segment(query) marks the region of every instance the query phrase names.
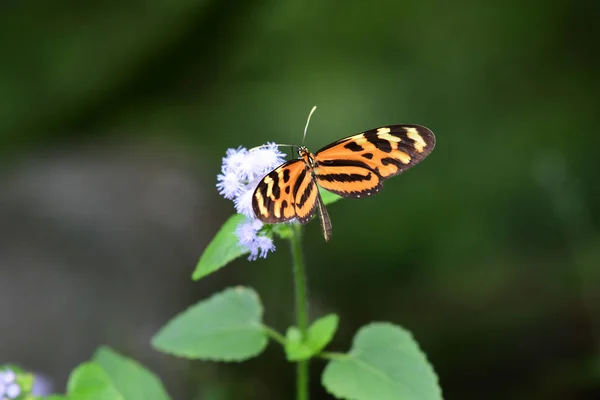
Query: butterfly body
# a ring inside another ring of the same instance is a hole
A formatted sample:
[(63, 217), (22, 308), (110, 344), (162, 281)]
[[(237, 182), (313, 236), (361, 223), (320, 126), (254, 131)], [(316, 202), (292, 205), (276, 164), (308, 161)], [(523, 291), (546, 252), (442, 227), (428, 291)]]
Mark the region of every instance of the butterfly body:
[(319, 193), (317, 185), (343, 197), (359, 198), (372, 195), (382, 188), (384, 180), (401, 173), (420, 162), (432, 151), (435, 145), (435, 136), (429, 129), (418, 125), (393, 125), (374, 129), (333, 142), (313, 154), (303, 146), (299, 147), (297, 159), (286, 162), (267, 174), (259, 183), (253, 194), (252, 201), (253, 210), (258, 219), (267, 223), (285, 222), (295, 218), (303, 224), (308, 223), (314, 214), (318, 212), (325, 239), (329, 240), (331, 236), (331, 222)]

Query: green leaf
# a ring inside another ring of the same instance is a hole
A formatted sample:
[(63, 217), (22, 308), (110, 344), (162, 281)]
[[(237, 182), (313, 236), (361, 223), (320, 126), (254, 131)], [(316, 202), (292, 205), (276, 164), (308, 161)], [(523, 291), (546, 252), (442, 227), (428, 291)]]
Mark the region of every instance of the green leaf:
[(334, 314), (330, 314), (315, 321), (308, 330), (306, 340), (303, 341), (299, 329), (295, 327), (290, 327), (286, 333), (286, 340), (285, 350), (288, 361), (299, 361), (308, 359), (319, 353), (332, 339), (338, 325), (339, 317)]
[(196, 304), (174, 318), (153, 337), (152, 344), (157, 350), (174, 355), (188, 358), (223, 361), (241, 361), (257, 355), (265, 349), (267, 342), (267, 337), (263, 330), (262, 323), (262, 316), (263, 310), (258, 296), (254, 290), (248, 288), (238, 287), (228, 289)]
[(236, 226), (247, 218), (241, 214), (235, 214), (228, 219), (205, 249), (192, 275), (192, 280), (198, 280), (207, 275), (220, 269), (230, 262), (243, 255), (248, 253), (248, 250), (238, 246), (238, 238), (235, 234)]
[(101, 366), (109, 377), (114, 387), (117, 389), (124, 399), (134, 399), (163, 400), (170, 399), (160, 379), (152, 372), (148, 370), (134, 360), (121, 355), (107, 347), (101, 347), (94, 355), (93, 360), (97, 365)]
[(325, 205), (327, 205), (335, 202), (343, 198), (343, 197), (319, 187), (319, 191), (323, 201)]
[(327, 366), (322, 377), (322, 383), (330, 393), (337, 397), (352, 400), (441, 400), (442, 396), (437, 377), (433, 369), (409, 332), (398, 326), (388, 323), (373, 323), (360, 329), (354, 340), (352, 350), (347, 354), (336, 356)]
[(286, 334), (286, 340), (284, 348), (286, 356), (289, 361), (295, 361), (304, 360), (310, 358), (312, 354), (309, 348), (305, 344), (302, 339), (302, 335), (300, 331), (297, 327), (293, 326), (287, 329)]
[(69, 400), (125, 400), (114, 386), (109, 376), (99, 364), (91, 362), (87, 362), (82, 364), (71, 373), (67, 386), (67, 391)]
[(315, 354), (321, 351), (332, 339), (337, 329), (339, 321), (339, 317), (335, 314), (329, 314), (313, 322), (308, 331), (308, 344)]

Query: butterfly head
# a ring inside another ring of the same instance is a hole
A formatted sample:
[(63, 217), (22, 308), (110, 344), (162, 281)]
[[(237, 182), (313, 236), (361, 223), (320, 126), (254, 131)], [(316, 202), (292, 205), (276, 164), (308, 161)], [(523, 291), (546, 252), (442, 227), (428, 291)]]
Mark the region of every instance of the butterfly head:
[(300, 146), (298, 149), (298, 153), (299, 157), (303, 159), (306, 164), (310, 167), (314, 167), (314, 157), (308, 150), (305, 146)]

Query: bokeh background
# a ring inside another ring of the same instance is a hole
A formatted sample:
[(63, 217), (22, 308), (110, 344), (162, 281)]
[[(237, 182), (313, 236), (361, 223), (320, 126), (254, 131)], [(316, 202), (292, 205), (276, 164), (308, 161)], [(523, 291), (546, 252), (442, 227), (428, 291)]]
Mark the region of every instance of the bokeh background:
[[(7, 0), (0, 5), (0, 362), (14, 362), (45, 376), (62, 393), (69, 372), (104, 343), (142, 362), (161, 376), (173, 399), (293, 399), (294, 372), (275, 343), (260, 358), (234, 365), (183, 361), (152, 351), (149, 338), (177, 312), (229, 285), (254, 286), (264, 300), (267, 322), (281, 331), (294, 321), (290, 256), (284, 241), (268, 259), (251, 262), (242, 259), (197, 283), (189, 279), (202, 250), (233, 210), (232, 203), (218, 196), (214, 185), (226, 148), (259, 145), (266, 141), (299, 144), (307, 113), (317, 103), (306, 143), (313, 150), (341, 137), (386, 124), (415, 123), (426, 125), (437, 134), (437, 147), (428, 159), (404, 175), (387, 182), (384, 190), (374, 198), (341, 201), (329, 207), (334, 229), (332, 242), (324, 243), (317, 221), (304, 229), (313, 318), (332, 311), (341, 314), (341, 327), (330, 349), (347, 350), (358, 327), (374, 320), (390, 320), (412, 331), (438, 372), (446, 399), (600, 399), (600, 135), (599, 1), (344, 1), (236, 1), (52, 2)], [(330, 399), (318, 382), (324, 363), (312, 363), (312, 398)]]

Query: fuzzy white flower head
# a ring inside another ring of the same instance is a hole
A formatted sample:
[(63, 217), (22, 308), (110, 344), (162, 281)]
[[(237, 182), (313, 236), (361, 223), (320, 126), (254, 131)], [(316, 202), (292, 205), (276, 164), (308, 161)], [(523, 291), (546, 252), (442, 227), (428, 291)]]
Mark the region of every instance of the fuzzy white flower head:
[(20, 396), (21, 392), (21, 388), (16, 381), (16, 375), (11, 369), (7, 369), (4, 371), (0, 372), (0, 399), (14, 399)]
[(219, 193), (223, 195), (227, 199), (233, 199), (242, 192), (243, 186), (239, 179), (237, 173), (230, 171), (225, 173), (217, 175), (217, 186)]
[[(258, 236), (256, 241), (257, 249), (259, 253), (258, 255), (263, 258), (266, 258), (268, 252), (272, 252), (276, 249), (272, 239), (266, 236)], [(256, 257), (256, 250), (251, 249), (251, 258), (252, 256)]]
[(236, 234), (238, 237), (239, 245), (244, 247), (250, 251), (248, 259), (252, 261), (257, 259), (259, 256), (266, 259), (268, 252), (276, 250), (273, 241), (270, 237), (264, 235), (260, 235), (259, 232), (263, 225), (261, 221), (257, 220), (246, 219), (246, 220), (238, 225), (236, 229)]
[(250, 151), (249, 156), (253, 159), (253, 163), (255, 174), (262, 177), (270, 171), (284, 162), (285, 154), (279, 151), (279, 149), (275, 143), (268, 143), (264, 146)]
[(240, 246), (250, 251), (249, 260), (255, 260), (259, 257), (265, 258), (269, 252), (275, 251), (275, 247), (271, 238), (259, 233), (263, 225), (255, 216), (252, 206), (252, 196), (260, 180), (270, 171), (274, 169), (284, 162), (285, 154), (281, 152), (276, 144), (270, 143), (264, 146), (249, 150), (242, 147), (235, 149), (228, 149), (223, 160), (221, 172), (217, 177), (217, 188), (220, 194), (233, 201), (237, 212), (248, 218), (237, 226), (236, 231)]
[[(257, 233), (262, 226), (262, 222), (260, 225), (254, 225), (252, 220), (246, 220), (238, 225), (236, 228), (236, 234), (238, 237), (240, 243), (247, 247), (254, 241), (256, 241)], [(261, 221), (255, 220), (259, 222)]]
[(254, 182), (245, 186), (241, 191), (239, 195), (235, 197), (234, 202), (235, 208), (238, 213), (242, 214), (251, 219), (255, 218), (255, 216), (252, 205), (252, 197), (256, 188), (258, 184), (259, 180), (255, 180)]
[(227, 173), (229, 171), (235, 171), (239, 169), (241, 165), (245, 163), (247, 158), (248, 150), (240, 146), (236, 149), (229, 148), (226, 152), (226, 157), (223, 158), (222, 171), (223, 173)]

